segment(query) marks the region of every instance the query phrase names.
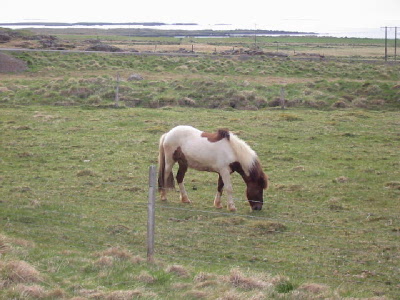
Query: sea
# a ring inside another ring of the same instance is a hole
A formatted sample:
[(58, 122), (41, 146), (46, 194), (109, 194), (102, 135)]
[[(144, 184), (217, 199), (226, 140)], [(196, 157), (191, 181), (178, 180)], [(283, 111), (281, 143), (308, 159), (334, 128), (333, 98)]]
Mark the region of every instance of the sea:
[[(330, 27), (323, 28), (319, 27), (317, 31), (309, 27), (298, 27), (292, 28), (289, 26), (283, 26), (280, 28), (272, 28), (268, 25), (254, 24), (208, 24), (186, 23), (181, 23), (171, 24), (158, 22), (134, 23), (113, 23), (97, 24), (93, 22), (65, 23), (61, 23), (56, 26), (46, 22), (22, 22), (18, 23), (1, 23), (0, 27), (10, 28), (14, 29), (31, 28), (94, 28), (106, 30), (116, 28), (135, 28), (169, 30), (234, 30), (245, 29), (254, 31), (254, 34), (259, 36), (288, 35), (296, 35), (325, 37), (352, 38), (360, 38), (381, 39), (385, 38), (385, 27), (375, 28), (338, 28)], [(292, 32), (285, 34), (280, 33), (278, 34), (257, 34), (257, 30), (268, 30)], [(388, 39), (395, 39), (395, 33), (393, 29), (388, 29), (387, 35)], [(298, 32), (298, 34), (293, 34), (293, 32)]]

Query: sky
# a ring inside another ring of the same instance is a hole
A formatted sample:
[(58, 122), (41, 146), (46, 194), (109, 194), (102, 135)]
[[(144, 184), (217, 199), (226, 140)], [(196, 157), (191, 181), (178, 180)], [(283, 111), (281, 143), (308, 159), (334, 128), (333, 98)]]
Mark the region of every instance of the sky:
[(203, 24), (254, 24), (254, 28), (265, 29), (277, 29), (299, 31), (310, 31), (331, 30), (349, 28), (379, 28), (383, 26), (400, 26), (400, 0), (336, 0), (332, 1), (310, 0), (201, 0), (196, 1), (180, 0), (114, 0), (110, 1), (78, 0), (59, 1), (51, 0), (2, 0), (2, 8), (0, 12), (0, 22), (46, 21), (57, 22), (95, 22), (99, 21), (110, 22), (163, 22), (167, 23), (188, 22)]

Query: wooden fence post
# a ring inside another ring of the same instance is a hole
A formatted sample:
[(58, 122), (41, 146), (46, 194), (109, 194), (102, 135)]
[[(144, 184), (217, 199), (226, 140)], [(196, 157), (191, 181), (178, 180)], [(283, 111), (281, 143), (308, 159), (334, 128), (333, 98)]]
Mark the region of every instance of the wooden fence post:
[(147, 261), (153, 263), (154, 261), (154, 246), (155, 224), (155, 208), (156, 190), (157, 186), (156, 181), (156, 166), (152, 164), (149, 168), (149, 184), (148, 207), (148, 212), (147, 235)]
[(119, 89), (120, 79), (120, 75), (121, 74), (117, 73), (116, 83), (115, 96), (115, 107), (119, 107)]
[(280, 92), (280, 101), (281, 109), (285, 109), (285, 91), (283, 87), (281, 87)]

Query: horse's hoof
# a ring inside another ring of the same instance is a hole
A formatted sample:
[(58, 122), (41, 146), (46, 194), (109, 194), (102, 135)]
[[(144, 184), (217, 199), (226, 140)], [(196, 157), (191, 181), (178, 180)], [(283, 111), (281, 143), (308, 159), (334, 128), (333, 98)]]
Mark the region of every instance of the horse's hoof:
[(228, 210), (232, 212), (235, 212), (237, 210), (235, 206), (228, 206)]
[(215, 208), (220, 209), (224, 208), (223, 207), (222, 205), (215, 205)]
[(191, 202), (188, 198), (187, 196), (182, 196), (184, 197), (181, 196), (180, 198), (182, 203), (191, 203)]

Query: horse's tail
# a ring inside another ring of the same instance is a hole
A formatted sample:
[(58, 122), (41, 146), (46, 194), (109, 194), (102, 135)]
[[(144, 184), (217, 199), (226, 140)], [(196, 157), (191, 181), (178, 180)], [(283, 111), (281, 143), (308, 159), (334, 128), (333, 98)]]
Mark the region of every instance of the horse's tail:
[(167, 180), (165, 180), (165, 159), (164, 142), (165, 134), (163, 134), (160, 139), (159, 146), (159, 150), (158, 163), (159, 167), (158, 174), (158, 184), (159, 190), (164, 189), (174, 188), (175, 184), (173, 175), (172, 170), (168, 176)]

